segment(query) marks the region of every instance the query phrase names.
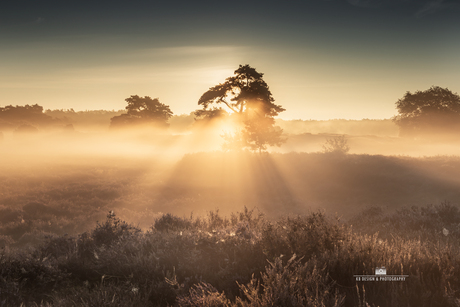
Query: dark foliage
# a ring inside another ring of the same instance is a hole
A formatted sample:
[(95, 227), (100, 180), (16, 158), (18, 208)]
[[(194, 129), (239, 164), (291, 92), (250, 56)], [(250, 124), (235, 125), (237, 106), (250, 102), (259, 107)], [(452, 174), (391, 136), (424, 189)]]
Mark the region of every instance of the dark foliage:
[(446, 88), (442, 88), (438, 86), (433, 86), (429, 89), (424, 91), (417, 91), (414, 93), (407, 92), (404, 96), (395, 103), (399, 114), (393, 119), (400, 128), (400, 134), (404, 136), (429, 135), (435, 135), (438, 137), (443, 134), (453, 134), (458, 135), (458, 131), (460, 127), (460, 96), (452, 92)]
[(110, 126), (114, 128), (119, 127), (119, 128), (140, 125), (148, 125), (160, 128), (168, 126), (168, 121), (173, 114), (173, 113), (167, 105), (160, 103), (158, 98), (153, 99), (148, 96), (140, 97), (137, 95), (133, 95), (125, 100), (128, 104), (126, 107), (127, 113), (112, 117)]
[(189, 220), (175, 216), (169, 213), (163, 215), (155, 221), (154, 225), (154, 229), (160, 231), (172, 231), (185, 230), (191, 228), (192, 224), (193, 223)]
[[(61, 120), (48, 115), (43, 112), (43, 107), (37, 104), (33, 105), (17, 106), (9, 105), (4, 107), (0, 107), (0, 129), (7, 131), (8, 130), (13, 131), (17, 134), (21, 134), (34, 133), (45, 128), (58, 126), (62, 124)], [(1, 132), (0, 134), (0, 141), (1, 139)]]

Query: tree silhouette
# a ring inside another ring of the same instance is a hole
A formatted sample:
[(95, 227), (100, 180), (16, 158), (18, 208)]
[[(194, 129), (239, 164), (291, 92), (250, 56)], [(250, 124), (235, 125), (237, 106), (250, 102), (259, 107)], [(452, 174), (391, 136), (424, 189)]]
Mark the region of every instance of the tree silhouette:
[(241, 66), (234, 72), (234, 76), (227, 78), (225, 82), (217, 85), (211, 88), (201, 96), (198, 102), (199, 105), (203, 106), (203, 110), (209, 110), (209, 105), (225, 105), (230, 113), (237, 113), (241, 114), (246, 113), (251, 110), (255, 112), (260, 116), (267, 115), (271, 117), (277, 116), (281, 112), (286, 110), (279, 105), (275, 105), (274, 100), (267, 84), (263, 79), (263, 74), (258, 72), (253, 68), (248, 65)]
[(450, 134), (459, 132), (460, 124), (460, 96), (446, 88), (442, 88), (438, 86), (433, 86), (429, 89), (424, 91), (417, 91), (414, 93), (406, 92), (403, 98), (399, 99), (395, 104), (399, 114), (392, 119), (399, 126), (401, 136), (409, 136), (445, 133)]
[(124, 100), (129, 104), (125, 107), (128, 113), (117, 116), (111, 117), (111, 127), (123, 127), (135, 125), (152, 125), (156, 127), (168, 127), (168, 121), (173, 114), (173, 113), (167, 105), (160, 103), (158, 98), (153, 99), (148, 96), (140, 97), (137, 95), (133, 95)]
[(253, 68), (248, 65), (241, 66), (234, 72), (234, 76), (227, 78), (225, 82), (212, 87), (201, 96), (197, 103), (204, 108), (195, 112), (197, 119), (202, 118), (211, 118), (217, 115), (221, 116), (225, 112), (238, 117), (238, 121), (242, 123), (244, 127), (242, 130), (233, 134), (226, 134), (223, 136), (226, 142), (224, 148), (228, 149), (237, 147), (248, 148), (251, 150), (266, 150), (267, 145), (276, 146), (280, 146), (285, 140), (282, 136), (282, 129), (274, 126), (275, 122), (274, 117), (286, 110), (279, 105), (274, 104), (274, 99), (267, 84), (263, 79), (263, 74), (258, 72)]

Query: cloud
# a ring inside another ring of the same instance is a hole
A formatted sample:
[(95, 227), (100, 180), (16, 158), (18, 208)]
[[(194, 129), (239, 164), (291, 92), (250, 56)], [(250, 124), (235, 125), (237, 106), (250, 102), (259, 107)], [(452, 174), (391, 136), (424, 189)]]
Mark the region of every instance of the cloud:
[(35, 22), (39, 24), (44, 22), (45, 20), (45, 18), (41, 17), (37, 17), (39, 18), (36, 18)]

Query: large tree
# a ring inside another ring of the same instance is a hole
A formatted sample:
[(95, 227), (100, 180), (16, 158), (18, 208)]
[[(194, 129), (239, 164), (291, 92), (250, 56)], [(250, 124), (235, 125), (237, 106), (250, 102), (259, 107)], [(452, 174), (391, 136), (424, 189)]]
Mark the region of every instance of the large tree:
[(264, 116), (273, 117), (286, 110), (279, 105), (274, 104), (274, 100), (267, 84), (263, 79), (263, 73), (259, 73), (253, 68), (248, 65), (241, 66), (234, 72), (234, 76), (227, 78), (225, 82), (212, 87), (202, 95), (198, 102), (199, 105), (203, 106), (203, 110), (212, 110), (209, 106), (223, 106), (231, 113), (248, 114), (252, 111), (263, 118)]
[(227, 135), (223, 138), (227, 141), (227, 148), (233, 147), (248, 148), (252, 150), (265, 150), (267, 145), (275, 146), (279, 146), (286, 140), (281, 137), (282, 129), (278, 127), (274, 126), (275, 122), (274, 117), (286, 110), (280, 106), (274, 103), (274, 99), (267, 84), (263, 79), (263, 74), (256, 71), (256, 69), (248, 65), (241, 66), (234, 72), (234, 76), (227, 78), (225, 82), (212, 87), (202, 95), (198, 102), (202, 109), (195, 112), (198, 118), (211, 118), (216, 116), (216, 114), (220, 116), (226, 112), (237, 117), (244, 127), (241, 131), (236, 132), (232, 135)]
[(438, 86), (434, 86), (424, 91), (416, 91), (415, 93), (407, 92), (404, 96), (395, 103), (399, 114), (393, 118), (394, 122), (400, 127), (400, 134), (403, 136), (411, 136), (431, 134), (438, 134), (443, 133), (445, 134), (460, 133), (460, 96), (446, 88), (442, 88)]
[(133, 95), (124, 100), (129, 104), (125, 107), (128, 113), (117, 116), (111, 118), (111, 127), (118, 127), (134, 125), (153, 125), (157, 127), (168, 127), (168, 121), (173, 114), (173, 113), (167, 105), (160, 103), (158, 98), (153, 99), (149, 96), (141, 97), (137, 95)]

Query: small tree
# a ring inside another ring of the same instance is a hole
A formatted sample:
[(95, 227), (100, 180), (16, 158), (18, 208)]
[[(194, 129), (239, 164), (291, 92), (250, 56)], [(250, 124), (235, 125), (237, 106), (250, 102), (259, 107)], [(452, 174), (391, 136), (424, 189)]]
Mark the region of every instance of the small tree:
[(117, 116), (111, 118), (111, 127), (118, 127), (134, 125), (143, 125), (147, 124), (156, 126), (157, 127), (168, 127), (168, 121), (173, 114), (173, 113), (167, 105), (160, 103), (158, 98), (153, 99), (148, 96), (140, 97), (138, 95), (134, 95), (124, 100), (129, 104), (126, 107), (127, 113)]
[(392, 119), (399, 127), (401, 136), (411, 136), (423, 134), (458, 133), (460, 128), (460, 96), (456, 93), (452, 92), (446, 88), (442, 88), (438, 86), (433, 86), (425, 91), (417, 91), (414, 93), (407, 92), (404, 96), (395, 103), (399, 114)]
[(350, 148), (348, 145), (348, 141), (346, 140), (345, 135), (340, 135), (342, 136), (337, 136), (332, 138), (328, 138), (323, 146), (322, 145), (324, 154), (325, 153), (342, 154), (347, 154)]

